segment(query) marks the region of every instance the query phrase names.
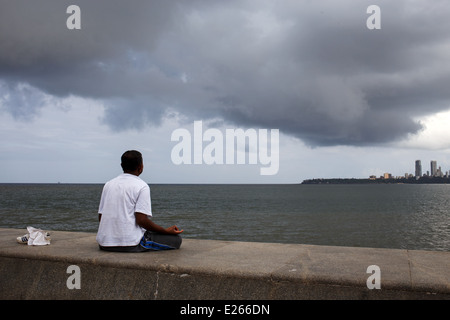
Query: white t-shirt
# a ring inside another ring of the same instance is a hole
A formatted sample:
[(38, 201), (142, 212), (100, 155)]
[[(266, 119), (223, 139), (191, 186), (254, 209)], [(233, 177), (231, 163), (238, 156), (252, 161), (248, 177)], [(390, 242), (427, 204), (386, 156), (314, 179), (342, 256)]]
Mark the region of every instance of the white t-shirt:
[(132, 246), (137, 245), (145, 232), (145, 229), (137, 225), (135, 217), (135, 212), (139, 212), (152, 217), (151, 204), (150, 189), (147, 183), (135, 175), (124, 173), (109, 181), (105, 184), (102, 193), (98, 212), (102, 215), (96, 239), (99, 245), (104, 246)]

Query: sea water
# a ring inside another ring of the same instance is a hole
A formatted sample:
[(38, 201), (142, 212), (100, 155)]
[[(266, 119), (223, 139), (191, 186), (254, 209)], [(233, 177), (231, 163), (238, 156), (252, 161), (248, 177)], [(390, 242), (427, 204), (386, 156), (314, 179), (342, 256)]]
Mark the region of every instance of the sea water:
[[(450, 251), (450, 185), (408, 185), (398, 184), (376, 185), (216, 185), (150, 185), (152, 201), (153, 221), (165, 227), (175, 224), (186, 231), (181, 235), (186, 238), (240, 241), (271, 242), (325, 245)], [(0, 227), (25, 229), (29, 226), (50, 230), (96, 232), (98, 227), (98, 206), (103, 185), (97, 184), (0, 184)]]

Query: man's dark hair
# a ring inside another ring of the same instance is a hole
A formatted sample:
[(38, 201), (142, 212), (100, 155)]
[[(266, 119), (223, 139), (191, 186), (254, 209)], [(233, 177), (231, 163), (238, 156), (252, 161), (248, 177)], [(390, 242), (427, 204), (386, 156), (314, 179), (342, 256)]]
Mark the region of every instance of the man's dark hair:
[(138, 151), (134, 150), (129, 150), (124, 153), (121, 158), (121, 166), (124, 172), (132, 172), (138, 169), (139, 167), (143, 162), (142, 154)]

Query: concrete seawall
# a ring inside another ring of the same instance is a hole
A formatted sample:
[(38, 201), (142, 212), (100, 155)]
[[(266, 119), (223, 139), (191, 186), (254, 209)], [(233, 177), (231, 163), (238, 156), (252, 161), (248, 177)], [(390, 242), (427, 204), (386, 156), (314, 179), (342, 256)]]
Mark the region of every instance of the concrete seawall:
[[(115, 253), (100, 251), (95, 240), (95, 233), (51, 231), (52, 240), (50, 246), (31, 246), (18, 244), (15, 239), (26, 233), (25, 229), (0, 229), (0, 299), (160, 299), (164, 300), (181, 299), (253, 300), (290, 299), (450, 299), (450, 252), (443, 252), (288, 244), (238, 242), (184, 239), (180, 250), (140, 253)], [(368, 289), (368, 278), (371, 283), (380, 283), (380, 289)], [(372, 274), (367, 267), (377, 265), (380, 272)], [(76, 270), (68, 267), (75, 266)]]

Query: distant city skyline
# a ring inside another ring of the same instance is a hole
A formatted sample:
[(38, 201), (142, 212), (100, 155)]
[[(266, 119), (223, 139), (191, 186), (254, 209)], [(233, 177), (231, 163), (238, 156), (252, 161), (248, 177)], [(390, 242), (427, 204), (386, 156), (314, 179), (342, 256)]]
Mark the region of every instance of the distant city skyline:
[[(414, 175), (411, 173), (406, 172), (403, 176), (396, 176), (395, 178), (410, 178), (433, 177), (449, 177), (449, 171), (445, 171), (445, 174), (441, 167), (440, 165), (438, 168), (437, 161), (435, 160), (430, 160), (430, 169), (425, 172), (422, 171), (422, 161), (420, 160), (415, 160), (415, 166)], [(394, 178), (390, 172), (385, 172), (382, 177), (381, 175), (379, 178), (387, 179)], [(373, 179), (378, 177), (374, 176), (376, 175), (371, 175), (369, 178)]]

